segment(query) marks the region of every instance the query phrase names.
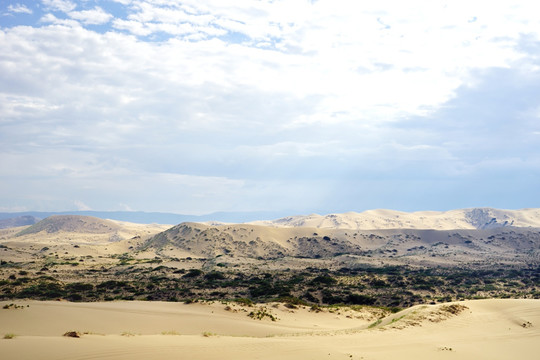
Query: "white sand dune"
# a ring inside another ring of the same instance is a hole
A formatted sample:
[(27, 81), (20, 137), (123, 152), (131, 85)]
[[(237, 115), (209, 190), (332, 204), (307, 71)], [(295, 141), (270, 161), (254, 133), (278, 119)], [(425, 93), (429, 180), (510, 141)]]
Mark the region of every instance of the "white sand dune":
[(507, 226), (522, 227), (540, 227), (540, 209), (505, 210), (488, 208), (473, 208), (469, 209), (461, 209), (442, 212), (432, 211), (424, 211), (411, 213), (382, 209), (365, 211), (361, 213), (351, 212), (340, 214), (319, 215), (317, 214), (292, 216), (274, 220), (253, 222), (250, 224), (278, 227), (310, 227), (317, 228), (366, 230), (379, 229), (425, 229), (442, 230), (465, 229), (484, 229)]
[[(357, 313), (345, 310), (316, 313), (304, 309), (290, 310), (281, 306), (277, 309), (267, 305), (268, 309), (280, 320), (253, 320), (238, 306), (233, 304), (228, 312), (224, 304), (216, 303), (212, 305), (148, 302), (80, 303), (21, 301), (17, 305), (30, 306), (20, 309), (0, 309), (0, 335), (12, 333), (17, 335), (12, 339), (0, 339), (0, 355), (3, 360), (20, 359), (235, 359), (513, 359), (537, 359), (540, 348), (540, 300), (478, 300), (458, 303), (468, 308), (456, 315), (440, 316), (442, 305), (414, 307), (384, 320), (378, 326), (367, 328), (373, 320), (367, 313)], [(87, 333), (80, 338), (68, 338), (61, 335), (69, 329)]]

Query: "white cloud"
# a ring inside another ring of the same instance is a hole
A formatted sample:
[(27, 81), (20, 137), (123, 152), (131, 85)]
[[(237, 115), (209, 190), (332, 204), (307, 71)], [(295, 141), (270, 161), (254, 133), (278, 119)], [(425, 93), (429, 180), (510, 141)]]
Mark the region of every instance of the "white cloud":
[(74, 201), (74, 205), (75, 205), (78, 211), (86, 211), (93, 210), (90, 207), (83, 202), (81, 201)]
[(73, 2), (69, 0), (42, 0), (43, 5), (44, 4), (45, 8), (53, 11), (57, 11), (64, 12), (66, 13), (75, 9), (77, 5)]
[(126, 30), (131, 33), (138, 36), (146, 36), (152, 33), (152, 30), (150, 29), (144, 24), (140, 22), (131, 20), (115, 19), (113, 22), (113, 28), (120, 30)]
[(23, 4), (10, 4), (8, 7), (8, 11), (13, 13), (32, 14), (33, 12), (33, 11)]
[(0, 208), (0, 212), (24, 212), (29, 210), (27, 207), (23, 206), (3, 206), (1, 207)]
[(123, 5), (128, 5), (134, 1), (132, 0), (111, 0), (114, 2), (119, 3)]
[(128, 205), (123, 203), (119, 203), (118, 205), (121, 210), (126, 211), (137, 211), (135, 210)]
[[(131, 72), (143, 67), (153, 73), (174, 88), (180, 85), (216, 84), (226, 90), (242, 87), (255, 89), (264, 93), (282, 93), (299, 99), (311, 96), (321, 98), (315, 110), (284, 121), (285, 127), (294, 128), (316, 124), (362, 121), (398, 120), (405, 116), (429, 114), (453, 96), (458, 87), (470, 83), (469, 70), (496, 66), (507, 67), (521, 56), (512, 45), (511, 39), (520, 33), (507, 31), (508, 40), (493, 39), (500, 33), (480, 15), (472, 25), (468, 21), (476, 10), (453, 5), (446, 8), (428, 2), (418, 6), (352, 5), (348, 2), (329, 2), (322, 0), (312, 4), (308, 1), (261, 3), (231, 2), (188, 2), (191, 12), (176, 2), (131, 2), (133, 12), (128, 19), (115, 18), (113, 26), (139, 36), (147, 36), (160, 31), (181, 38), (156, 45), (130, 41), (132, 53), (121, 54), (107, 44), (107, 39), (96, 36), (95, 41), (118, 61), (113, 65), (132, 64)], [(91, 10), (69, 12), (70, 16), (85, 23), (105, 23), (111, 17), (99, 7)], [(226, 31), (242, 32), (249, 40), (234, 44), (211, 37), (226, 35)], [(48, 14), (43, 17), (44, 22), (75, 26), (67, 20)], [(516, 24), (493, 14), (493, 21), (502, 21), (497, 25), (510, 28)], [(277, 47), (256, 48), (260, 38)], [(51, 7), (69, 9), (67, 4), (49, 1)], [(186, 42), (181, 36), (210, 40)], [(81, 67), (81, 71), (87, 75), (90, 68)], [(144, 66), (136, 65), (142, 59)], [(100, 67), (107, 69), (103, 62)], [(381, 22), (390, 27), (386, 29)]]
[[(116, 1), (127, 6), (127, 16), (114, 18), (100, 7), (79, 11), (74, 2), (49, 0), (40, 27), (19, 26), (0, 30), (0, 112), (2, 116), (0, 145), (3, 166), (2, 174), (35, 185), (34, 197), (48, 189), (31, 180), (36, 175), (50, 180), (59, 190), (68, 184), (64, 202), (72, 206), (75, 198), (94, 208), (102, 208), (88, 199), (98, 196), (100, 186), (114, 201), (109, 206), (128, 203), (131, 208), (148, 210), (143, 201), (151, 202), (151, 194), (136, 203), (128, 196), (156, 187), (164, 210), (168, 199), (179, 208), (211, 211), (229, 206), (248, 207), (252, 197), (277, 207), (280, 197), (258, 195), (257, 191), (280, 191), (300, 203), (302, 188), (317, 192), (317, 187), (335, 183), (318, 180), (322, 176), (366, 177), (389, 176), (398, 168), (418, 177), (436, 174), (452, 177), (473, 173), (479, 158), (490, 158), (499, 149), (495, 141), (479, 145), (483, 138), (473, 119), (430, 118), (466, 89), (482, 88), (482, 69), (505, 68), (531, 75), (531, 62), (522, 61), (528, 54), (517, 46), (523, 34), (538, 40), (540, 29), (531, 2), (518, 1), (516, 6), (500, 3), (484, 6), (456, 0), (445, 5), (431, 1), (395, 2), (299, 1)], [(108, 24), (111, 28), (102, 34), (84, 28), (88, 24)], [(537, 107), (522, 111), (524, 117), (538, 115)], [(88, 197), (79, 196), (77, 191), (88, 191)], [(413, 123), (416, 118), (424, 119), (420, 126)], [(493, 165), (507, 168), (508, 161)], [(516, 127), (515, 133), (529, 130)], [(166, 192), (176, 194), (167, 199)]]
[(71, 11), (67, 14), (73, 19), (78, 20), (86, 24), (97, 25), (104, 24), (110, 21), (113, 16), (104, 11), (101, 7), (96, 7), (91, 10), (75, 11)]
[(54, 14), (50, 13), (46, 13), (40, 18), (40, 22), (43, 23), (47, 23), (57, 25), (62, 25), (67, 27), (66, 30), (68, 30), (73, 27), (78, 27), (80, 26), (79, 22), (78, 22), (74, 20), (61, 18), (56, 17)]
[[(414, 4), (404, 4), (392, 1), (373, 4), (321, 0), (314, 3), (307, 1), (248, 2), (244, 1), (188, 1), (181, 4), (173, 1), (135, 1), (130, 3), (131, 12), (128, 19), (116, 19), (113, 27), (141, 36), (163, 33), (192, 40), (201, 40), (228, 35), (239, 40), (240, 44), (232, 45), (226, 42), (205, 53), (216, 61), (204, 67), (205, 74), (194, 73), (192, 77), (220, 79), (231, 85), (250, 86), (266, 91), (290, 93), (299, 97), (322, 95), (324, 99), (316, 114), (307, 114), (308, 117), (324, 117), (332, 122), (353, 118), (383, 120), (394, 119), (409, 115), (426, 115), (451, 98), (458, 87), (469, 83), (469, 70), (496, 66), (507, 67), (521, 56), (513, 46), (522, 30), (532, 31), (531, 22), (534, 18), (524, 13), (531, 4), (524, 3), (519, 7), (489, 6), (490, 10), (459, 1), (446, 5), (435, 2), (418, 1)], [(197, 44), (181, 47), (197, 52)], [(193, 57), (194, 62), (201, 63), (201, 58)], [(265, 44), (263, 49), (256, 49), (260, 44)], [(235, 34), (242, 34), (245, 38), (238, 38)], [(380, 64), (393, 64), (386, 68)]]

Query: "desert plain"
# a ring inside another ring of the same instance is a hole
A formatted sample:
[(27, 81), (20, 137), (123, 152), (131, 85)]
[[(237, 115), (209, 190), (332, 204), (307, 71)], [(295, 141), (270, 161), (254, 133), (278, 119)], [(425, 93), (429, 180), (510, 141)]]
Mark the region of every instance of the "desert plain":
[(249, 224), (189, 223), (174, 225), (137, 224), (77, 216), (61, 216), (44, 219), (33, 225), (1, 229), (0, 237), (0, 359), (422, 359), (537, 359), (540, 348), (540, 295), (539, 286), (540, 218), (536, 209), (511, 212), (492, 209), (473, 209), (453, 212), (411, 214), (383, 211), (360, 214), (343, 214), (289, 218)]

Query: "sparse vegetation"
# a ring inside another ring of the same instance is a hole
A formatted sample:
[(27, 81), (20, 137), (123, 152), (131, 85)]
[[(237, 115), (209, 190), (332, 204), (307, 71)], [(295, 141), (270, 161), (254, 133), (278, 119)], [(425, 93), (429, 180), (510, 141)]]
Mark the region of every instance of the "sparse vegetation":
[[(114, 265), (98, 269), (76, 270), (65, 268), (60, 272), (49, 272), (53, 276), (26, 271), (26, 276), (9, 278), (12, 273), (4, 273), (5, 279), (0, 281), (0, 300), (21, 299), (35, 299), (39, 300), (62, 299), (77, 301), (146, 300), (195, 302), (199, 299), (222, 300), (232, 299), (237, 303), (248, 307), (258, 303), (276, 301), (284, 303), (291, 309), (300, 306), (325, 305), (366, 305), (393, 308), (404, 308), (423, 303), (435, 303), (480, 298), (540, 298), (540, 268), (533, 266), (526, 268), (467, 269), (461, 268), (415, 268), (403, 266), (367, 267), (340, 267), (328, 269), (313, 266), (305, 270), (291, 270), (284, 272), (280, 270), (262, 271), (254, 267), (243, 270), (231, 269), (224, 271), (193, 269), (183, 272), (176, 268), (161, 265), (153, 269), (135, 264), (121, 267)], [(23, 308), (19, 305), (6, 305), (2, 308)], [(44, 268), (42, 264), (35, 264), (38, 269)], [(191, 264), (201, 261), (192, 259)], [(73, 282), (74, 278), (81, 280)]]
[(254, 319), (261, 320), (265, 319), (266, 318), (270, 319), (272, 321), (277, 321), (277, 318), (272, 314), (264, 307), (261, 307), (249, 313), (248, 316)]
[(181, 335), (180, 333), (174, 330), (170, 330), (168, 331), (164, 331), (160, 334), (165, 335)]
[[(16, 305), (18, 304), (9, 303), (11, 304), (6, 304), (1, 308), (4, 309), (23, 309), (26, 307), (22, 305)], [(28, 308), (28, 305), (27, 306)]]
[(368, 326), (369, 329), (373, 328), (380, 324), (382, 321), (382, 319), (378, 319), (378, 320)]

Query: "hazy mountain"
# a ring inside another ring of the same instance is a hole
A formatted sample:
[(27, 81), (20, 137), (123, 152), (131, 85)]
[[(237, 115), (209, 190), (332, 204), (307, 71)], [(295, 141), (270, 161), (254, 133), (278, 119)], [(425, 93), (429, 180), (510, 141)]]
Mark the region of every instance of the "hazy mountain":
[(31, 216), (42, 219), (55, 215), (72, 215), (91, 216), (103, 219), (108, 219), (143, 224), (178, 224), (184, 222), (205, 222), (210, 221), (240, 223), (258, 220), (277, 218), (286, 214), (282, 212), (261, 211), (251, 212), (219, 212), (203, 215), (187, 215), (171, 213), (155, 212), (129, 211), (71, 211), (69, 212), (31, 212), (9, 213), (0, 213), (0, 220), (25, 216)]
[(28, 225), (32, 225), (38, 222), (40, 219), (33, 216), (25, 215), (27, 216), (20, 216), (3, 219), (0, 219), (0, 229), (5, 229), (14, 227), (18, 227)]

